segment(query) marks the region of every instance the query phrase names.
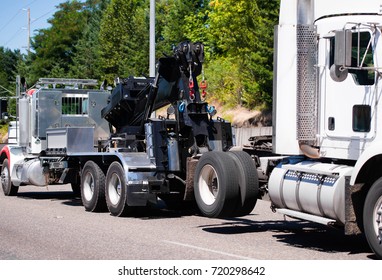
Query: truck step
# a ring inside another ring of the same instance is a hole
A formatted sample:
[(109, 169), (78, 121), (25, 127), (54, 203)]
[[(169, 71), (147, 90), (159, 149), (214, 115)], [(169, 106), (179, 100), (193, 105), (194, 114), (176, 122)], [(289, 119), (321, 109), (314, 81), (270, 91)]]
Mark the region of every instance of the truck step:
[(283, 208), (279, 208), (281, 209), (276, 209), (277, 212), (284, 215), (303, 220), (308, 221), (309, 221), (321, 224), (328, 226), (332, 226), (338, 223), (337, 222), (336, 220), (323, 217), (305, 213)]

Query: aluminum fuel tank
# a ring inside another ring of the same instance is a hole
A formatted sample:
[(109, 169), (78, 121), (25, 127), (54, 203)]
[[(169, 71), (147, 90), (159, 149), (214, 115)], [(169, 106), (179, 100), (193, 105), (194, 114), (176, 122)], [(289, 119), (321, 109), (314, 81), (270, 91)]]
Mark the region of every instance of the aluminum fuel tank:
[(349, 166), (308, 161), (303, 161), (295, 164), (279, 164), (273, 171), (269, 180), (269, 195), (274, 205), (278, 208), (285, 208), (324, 217), (333, 219), (344, 224), (345, 220), (345, 209), (344, 209), (346, 177), (350, 177), (354, 167)]

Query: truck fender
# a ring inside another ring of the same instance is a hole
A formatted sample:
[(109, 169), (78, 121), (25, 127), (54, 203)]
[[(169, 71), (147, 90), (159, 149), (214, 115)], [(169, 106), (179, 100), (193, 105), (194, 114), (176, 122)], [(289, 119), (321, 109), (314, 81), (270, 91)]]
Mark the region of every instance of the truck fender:
[(8, 159), (9, 165), (9, 169), (11, 173), (11, 178), (14, 178), (15, 174), (13, 171), (14, 171), (14, 167), (17, 162), (24, 159), (24, 155), (21, 147), (15, 146), (13, 146), (5, 145), (0, 152), (0, 159), (1, 165), (5, 159)]
[(0, 159), (1, 165), (5, 159), (8, 159), (10, 162), (10, 153), (8, 145), (6, 145), (1, 149), (0, 154)]
[(376, 159), (374, 158), (381, 157), (382, 159), (382, 147), (380, 142), (376, 142), (378, 143), (374, 143), (363, 152), (357, 161), (355, 165), (351, 176), (350, 185), (354, 185), (357, 183), (359, 183), (357, 179), (358, 179), (361, 174), (362, 168), (372, 159)]
[(126, 202), (128, 206), (146, 206), (148, 201), (150, 197), (148, 190), (148, 185), (145, 185), (144, 182), (149, 182), (150, 178), (155, 176), (156, 165), (151, 162), (146, 153), (123, 153), (115, 152), (112, 157), (106, 158), (109, 163), (116, 161), (120, 163), (124, 171), (126, 181), (129, 185), (127, 198)]

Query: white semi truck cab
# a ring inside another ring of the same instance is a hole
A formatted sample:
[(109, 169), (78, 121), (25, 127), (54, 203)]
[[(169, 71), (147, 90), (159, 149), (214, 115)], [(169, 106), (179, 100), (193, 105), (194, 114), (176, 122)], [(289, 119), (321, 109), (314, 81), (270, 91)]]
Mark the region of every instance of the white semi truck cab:
[(382, 256), (382, 124), (381, 118), (382, 110), (380, 100), (382, 93), (381, 81), (382, 61), (382, 1), (376, 0), (365, 1), (289, 0), (281, 0), (279, 25), (275, 29), (274, 92), (274, 101), (273, 153), (285, 156), (270, 173), (267, 187), (274, 209), (286, 215), (330, 225), (344, 225), (346, 235), (364, 232), (371, 247), (378, 256)]

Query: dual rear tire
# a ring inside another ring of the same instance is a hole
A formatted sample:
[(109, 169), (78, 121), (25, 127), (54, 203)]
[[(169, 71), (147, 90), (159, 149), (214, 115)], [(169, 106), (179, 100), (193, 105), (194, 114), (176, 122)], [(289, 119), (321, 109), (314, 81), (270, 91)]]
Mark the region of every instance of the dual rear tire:
[(253, 209), (256, 203), (258, 192), (258, 185), (257, 172), (253, 161), (249, 155), (244, 152), (209, 152), (202, 155), (196, 167), (194, 181), (194, 187), (195, 199), (199, 209), (202, 214), (207, 217), (234, 217), (248, 215)]
[(119, 162), (113, 162), (108, 169), (106, 175), (99, 165), (93, 161), (87, 161), (83, 168), (81, 178), (81, 199), (86, 211), (92, 212), (96, 212), (108, 210), (114, 216), (123, 216), (128, 214), (130, 207), (126, 204), (127, 198), (126, 181), (123, 168)]
[(113, 162), (108, 169), (106, 179), (106, 200), (107, 206), (110, 212), (114, 216), (125, 216), (131, 213), (132, 207), (127, 205), (127, 191), (125, 173), (123, 168), (119, 162)]
[[(201, 213), (207, 217), (233, 217), (244, 216), (250, 214), (256, 204), (258, 193), (258, 181), (256, 167), (251, 157), (245, 152), (238, 151), (236, 152), (208, 152), (202, 155), (197, 164), (194, 176), (194, 190), (196, 203)], [(88, 212), (99, 211), (107, 208), (112, 215), (117, 216), (125, 216), (132, 212), (134, 207), (127, 205), (127, 185), (125, 173), (122, 165), (118, 162), (113, 162), (109, 167), (105, 176), (104, 172), (94, 161), (88, 161), (83, 168), (81, 179), (81, 195), (83, 204)]]
[(93, 212), (97, 212), (101, 211), (106, 210), (105, 195), (105, 175), (102, 169), (93, 161), (87, 161), (84, 166), (82, 171), (81, 180), (81, 199), (86, 211)]

